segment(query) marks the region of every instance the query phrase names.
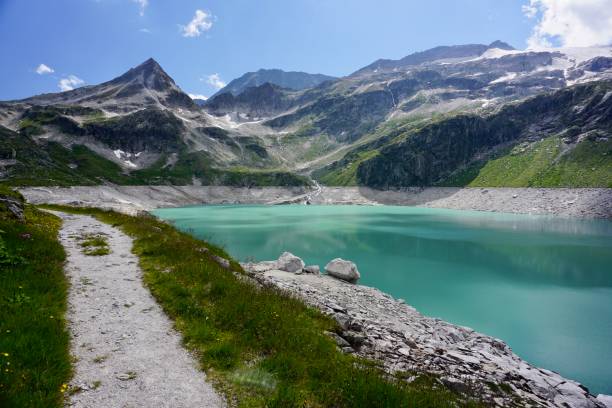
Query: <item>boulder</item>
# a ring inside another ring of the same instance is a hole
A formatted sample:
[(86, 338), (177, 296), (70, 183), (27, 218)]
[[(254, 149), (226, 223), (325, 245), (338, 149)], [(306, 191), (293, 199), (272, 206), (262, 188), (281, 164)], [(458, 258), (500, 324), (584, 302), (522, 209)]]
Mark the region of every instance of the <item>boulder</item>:
[(310, 265), (305, 267), (304, 267), (303, 271), (305, 272), (303, 273), (318, 275), (320, 274), (320, 269), (318, 265)]
[(289, 252), (284, 252), (277, 261), (277, 269), (283, 271), (294, 273), (299, 272), (301, 273), (305, 265), (302, 259), (294, 255)]
[(598, 402), (600, 402), (607, 408), (612, 408), (612, 396), (609, 395), (599, 394), (597, 397)]
[(359, 280), (360, 274), (356, 266), (353, 262), (341, 259), (342, 258), (336, 258), (328, 263), (325, 268), (327, 274), (331, 276), (348, 282), (355, 283)]

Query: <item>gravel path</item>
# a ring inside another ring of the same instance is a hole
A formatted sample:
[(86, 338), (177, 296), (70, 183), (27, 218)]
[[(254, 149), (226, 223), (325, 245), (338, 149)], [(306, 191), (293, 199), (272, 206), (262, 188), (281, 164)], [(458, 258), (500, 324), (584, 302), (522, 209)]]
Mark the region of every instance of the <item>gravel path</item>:
[[(108, 407), (224, 407), (224, 401), (205, 380), (205, 374), (197, 368), (196, 362), (181, 345), (181, 338), (141, 281), (142, 272), (138, 265), (138, 258), (131, 253), (132, 239), (117, 229), (87, 216), (54, 213), (64, 219), (59, 238), (67, 251), (68, 259), (66, 270), (71, 284), (68, 315), (72, 337), (71, 351), (76, 360), (74, 377), (70, 385), (71, 390), (78, 390), (67, 399), (67, 406), (95, 408)], [(103, 256), (89, 256), (83, 254), (78, 241), (84, 234), (98, 234), (107, 237), (111, 253)]]

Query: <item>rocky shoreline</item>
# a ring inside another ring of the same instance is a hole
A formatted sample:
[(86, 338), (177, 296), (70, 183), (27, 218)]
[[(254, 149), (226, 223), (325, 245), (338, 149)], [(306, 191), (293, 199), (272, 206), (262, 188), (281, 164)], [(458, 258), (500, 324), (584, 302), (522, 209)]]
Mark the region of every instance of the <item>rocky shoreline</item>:
[(362, 187), (317, 187), (313, 189), (302, 187), (257, 187), (249, 188), (214, 186), (128, 186), (106, 185), (101, 186), (49, 187), (27, 187), (18, 189), (30, 202), (36, 204), (45, 203), (90, 206), (112, 209), (126, 213), (134, 214), (140, 211), (148, 211), (158, 208), (208, 204), (271, 204), (304, 203), (328, 205), (341, 204), (372, 205), (399, 205), (454, 209), (565, 216), (570, 217), (612, 219), (612, 188), (464, 188), (442, 187), (410, 188), (383, 191)]
[[(339, 333), (329, 333), (344, 352), (353, 353), (365, 358), (378, 361), (388, 373), (405, 373), (409, 382), (422, 373), (434, 374), (446, 386), (466, 395), (474, 395), (495, 406), (583, 407), (594, 408), (612, 407), (608, 396), (593, 396), (579, 383), (566, 379), (554, 372), (533, 366), (520, 358), (502, 341), (476, 332), (469, 328), (454, 325), (435, 318), (426, 317), (400, 299), (396, 299), (374, 288), (350, 283), (330, 276), (316, 273), (317, 268), (285, 268), (286, 262), (269, 261), (257, 263), (242, 264), (245, 271), (261, 285), (280, 289), (333, 317), (340, 327)], [(290, 259), (286, 253), (281, 259)]]

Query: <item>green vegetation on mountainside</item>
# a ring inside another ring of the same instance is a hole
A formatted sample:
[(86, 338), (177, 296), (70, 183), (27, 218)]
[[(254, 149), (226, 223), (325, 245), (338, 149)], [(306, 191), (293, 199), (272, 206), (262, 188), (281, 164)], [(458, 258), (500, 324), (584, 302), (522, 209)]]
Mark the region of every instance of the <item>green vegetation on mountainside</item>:
[(560, 137), (553, 136), (537, 142), (520, 144), (499, 154), (487, 161), (477, 162), (465, 169), (454, 174), (438, 185), (449, 186), (492, 187), (612, 187), (612, 141), (585, 140), (574, 146), (566, 146)]
[(373, 142), (358, 147), (347, 153), (345, 157), (313, 173), (323, 184), (362, 185), (381, 189), (414, 186), (467, 186), (607, 187), (611, 185), (610, 168), (612, 164), (609, 137), (612, 126), (612, 99), (606, 97), (612, 88), (612, 81), (601, 81), (566, 88), (559, 91), (530, 98), (522, 102), (506, 105), (488, 115), (462, 114), (441, 117), (419, 126), (389, 132)]
[[(239, 407), (420, 407), (438, 407), (475, 406), (472, 402), (464, 402), (433, 378), (423, 374), (409, 384), (402, 379), (411, 373), (400, 373), (395, 377), (386, 376), (372, 363), (340, 352), (334, 342), (323, 331), (338, 331), (337, 322), (278, 290), (256, 286), (244, 276), (240, 265), (221, 249), (193, 237), (151, 216), (134, 217), (100, 210), (51, 207), (71, 212), (90, 214), (121, 229), (134, 239), (134, 252), (139, 256), (145, 282), (166, 313), (174, 320), (176, 328), (182, 333), (186, 347), (196, 355), (208, 378)], [(214, 259), (218, 256), (230, 261), (230, 270), (224, 268)]]
[(375, 131), (370, 134), (366, 135), (362, 138), (364, 142), (352, 148), (339, 160), (313, 172), (313, 177), (325, 185), (332, 186), (354, 186), (358, 185), (357, 176), (357, 170), (360, 164), (377, 156), (381, 148), (402, 141), (413, 132), (419, 129), (426, 124), (443, 117), (443, 115), (437, 115), (437, 119), (418, 117), (413, 117), (402, 119), (391, 120), (378, 126)]
[[(69, 351), (69, 338), (64, 317), (68, 284), (63, 271), (65, 253), (57, 238), (61, 222), (57, 217), (41, 212), (30, 206), (25, 206), (24, 220), (20, 220), (8, 210), (6, 203), (0, 202), (0, 407), (37, 407), (46, 408), (63, 406), (63, 393), (68, 391), (66, 384), (71, 376), (71, 367)], [(10, 198), (21, 202), (19, 195), (0, 185), (0, 199)]]
[(4, 142), (0, 146), (0, 159), (15, 159), (15, 163), (8, 166), (4, 177), (0, 178), (0, 183), (18, 186), (45, 186), (98, 185), (107, 182), (125, 185), (151, 184), (156, 185), (170, 184), (179, 185), (192, 185), (194, 176), (206, 185), (257, 186), (295, 186), (308, 185), (309, 181), (304, 177), (287, 172), (237, 169), (217, 169), (204, 152), (178, 153), (176, 163), (166, 166), (168, 157), (164, 154), (154, 165), (149, 168), (128, 173), (117, 164), (100, 156), (83, 145), (74, 145), (69, 148), (55, 142), (36, 142), (30, 137), (22, 133), (15, 132), (0, 126), (0, 139)]

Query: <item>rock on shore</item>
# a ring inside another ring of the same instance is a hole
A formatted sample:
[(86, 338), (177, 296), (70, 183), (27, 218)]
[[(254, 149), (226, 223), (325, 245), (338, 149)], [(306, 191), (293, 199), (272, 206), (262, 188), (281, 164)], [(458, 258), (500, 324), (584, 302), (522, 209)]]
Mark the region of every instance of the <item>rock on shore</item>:
[(557, 373), (531, 365), (516, 355), (503, 341), (476, 332), (470, 328), (458, 326), (433, 318), (423, 316), (412, 307), (374, 288), (352, 284), (324, 275), (290, 273), (274, 269), (271, 262), (243, 264), (245, 271), (261, 285), (282, 289), (334, 318), (340, 327), (338, 333), (329, 334), (343, 351), (381, 362), (387, 372), (430, 373), (436, 375), (446, 386), (469, 395), (475, 395), (496, 406), (518, 406), (529, 406), (603, 408), (605, 396), (597, 398), (579, 383), (562, 377)]
[(331, 276), (348, 282), (355, 283), (359, 280), (360, 274), (356, 266), (353, 262), (344, 260), (340, 258), (336, 258), (331, 261), (325, 266), (325, 270), (327, 274)]

